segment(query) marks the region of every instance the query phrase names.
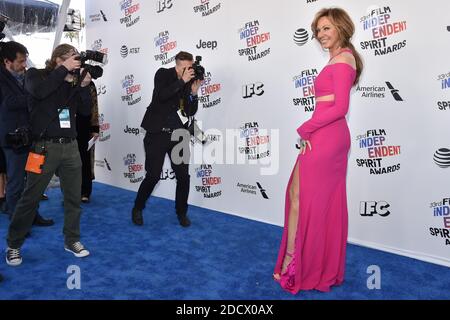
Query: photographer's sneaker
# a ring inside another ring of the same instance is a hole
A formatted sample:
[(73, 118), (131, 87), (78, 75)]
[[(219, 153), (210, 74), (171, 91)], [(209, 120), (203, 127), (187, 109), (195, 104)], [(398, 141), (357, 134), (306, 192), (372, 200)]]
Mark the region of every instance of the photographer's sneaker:
[(83, 245), (79, 242), (76, 242), (69, 245), (66, 244), (65, 246), (65, 250), (74, 254), (76, 257), (80, 258), (88, 256), (91, 253), (86, 249), (85, 249)]
[(22, 262), (22, 258), (20, 252), (20, 248), (16, 249), (13, 249), (8, 247), (6, 251), (6, 263), (11, 266), (19, 266)]

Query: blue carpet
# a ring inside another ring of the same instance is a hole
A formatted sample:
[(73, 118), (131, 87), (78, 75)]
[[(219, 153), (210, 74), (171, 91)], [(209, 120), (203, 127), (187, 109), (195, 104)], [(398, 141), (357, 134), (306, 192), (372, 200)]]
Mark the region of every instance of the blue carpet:
[[(144, 214), (145, 226), (138, 228), (131, 223), (130, 211), (136, 193), (96, 183), (94, 187), (92, 202), (83, 206), (82, 227), (82, 241), (91, 252), (91, 256), (84, 259), (78, 259), (63, 250), (62, 223), (63, 219), (62, 200), (59, 189), (48, 190), (50, 200), (40, 203), (42, 216), (54, 218), (56, 224), (49, 228), (33, 228), (32, 234), (23, 247), (24, 264), (15, 268), (7, 266), (3, 259), (0, 265), (0, 272), (6, 278), (0, 285), (0, 299), (228, 299), (232, 300), (287, 299), (450, 299), (450, 268), (440, 266), (353, 245), (348, 246), (346, 278), (344, 284), (328, 293), (313, 292), (302, 292), (295, 296), (285, 292), (271, 278), (281, 235), (282, 228), (196, 207), (190, 206), (189, 215), (193, 223), (190, 228), (185, 229), (178, 225), (172, 201), (151, 197)], [(369, 290), (366, 283), (369, 276), (366, 271), (369, 265), (378, 265), (381, 269), (381, 290)], [(69, 276), (66, 271), (71, 264), (81, 268), (81, 290), (68, 290), (66, 283)], [(5, 239), (8, 221), (5, 215), (0, 215), (0, 238)]]

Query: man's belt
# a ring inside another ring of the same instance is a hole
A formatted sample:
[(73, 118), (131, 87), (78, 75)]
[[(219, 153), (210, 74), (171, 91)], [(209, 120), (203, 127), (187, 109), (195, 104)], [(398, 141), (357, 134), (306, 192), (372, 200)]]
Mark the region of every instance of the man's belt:
[(76, 140), (75, 138), (67, 137), (53, 137), (49, 138), (45, 138), (42, 140), (49, 142), (61, 144), (67, 144), (72, 142)]

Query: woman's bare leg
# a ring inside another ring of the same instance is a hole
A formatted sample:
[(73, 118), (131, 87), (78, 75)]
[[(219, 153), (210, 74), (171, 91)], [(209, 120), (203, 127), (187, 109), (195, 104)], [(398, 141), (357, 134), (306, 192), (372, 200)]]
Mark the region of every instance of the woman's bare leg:
[[(293, 257), (295, 248), (295, 243), (297, 231), (297, 227), (299, 215), (299, 164), (298, 160), (294, 170), (293, 176), (289, 190), (290, 205), (288, 221), (288, 234), (287, 247), (286, 254), (283, 261), (281, 272), (283, 274), (286, 270)], [(280, 277), (279, 273), (273, 276), (278, 280)]]

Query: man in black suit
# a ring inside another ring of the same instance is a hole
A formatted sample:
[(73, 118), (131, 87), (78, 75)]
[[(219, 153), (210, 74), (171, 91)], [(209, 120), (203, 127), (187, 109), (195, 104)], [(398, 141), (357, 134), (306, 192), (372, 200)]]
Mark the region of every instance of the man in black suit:
[[(189, 168), (189, 140), (182, 136), (178, 139), (173, 133), (179, 134), (185, 127), (179, 115), (181, 109), (186, 117), (193, 116), (198, 108), (198, 100), (197, 93), (201, 83), (201, 80), (194, 80), (195, 74), (192, 68), (193, 60), (192, 54), (181, 51), (175, 56), (176, 66), (168, 69), (160, 68), (155, 75), (152, 101), (146, 112), (141, 125), (147, 132), (144, 141), (146, 157), (145, 165), (146, 175), (140, 186), (132, 212), (132, 222), (137, 225), (143, 225), (142, 211), (145, 207), (146, 202), (160, 178), (165, 156), (168, 152), (171, 161), (171, 165), (177, 179), (175, 207), (180, 226), (187, 227), (191, 224), (187, 214), (187, 203), (190, 183)], [(177, 152), (181, 143), (181, 151)]]

